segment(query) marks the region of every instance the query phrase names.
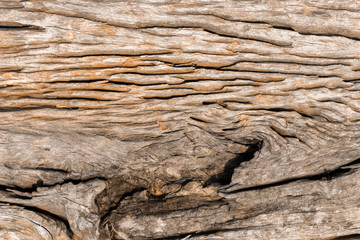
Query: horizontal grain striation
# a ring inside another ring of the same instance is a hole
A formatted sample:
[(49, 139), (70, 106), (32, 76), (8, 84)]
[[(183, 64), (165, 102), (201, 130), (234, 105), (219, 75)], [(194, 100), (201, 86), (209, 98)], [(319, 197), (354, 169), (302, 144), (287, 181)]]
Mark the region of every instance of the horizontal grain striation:
[[(127, 125), (147, 126), (151, 129), (158, 128), (159, 118), (166, 122), (171, 119), (166, 116), (179, 111), (185, 113), (172, 120), (187, 123), (191, 117), (213, 111), (221, 113), (238, 112), (244, 120), (228, 119), (220, 121), (218, 125), (232, 124), (232, 129), (239, 129), (247, 125), (252, 132), (252, 126), (264, 126), (265, 135), (272, 133), (267, 121), (281, 117), (283, 112), (294, 112), (296, 117), (306, 119), (292, 135), (306, 148), (316, 148), (316, 142), (325, 142), (317, 136), (319, 131), (316, 122), (327, 122), (331, 125), (344, 121), (355, 124), (359, 121), (357, 91), (345, 91), (356, 88), (357, 83), (352, 81), (358, 79), (358, 42), (353, 35), (357, 30), (346, 28), (342, 34), (335, 31), (342, 23), (334, 21), (337, 27), (321, 28), (322, 17), (312, 17), (310, 13), (314, 11), (324, 12), (331, 11), (321, 8), (304, 6), (301, 2), (293, 1), (293, 8), (287, 9), (294, 17), (306, 22), (315, 20), (307, 31), (302, 30), (303, 22), (298, 23), (288, 18), (275, 18), (281, 12), (264, 12), (268, 5), (254, 6), (234, 2), (220, 11), (214, 11), (220, 2), (199, 4), (191, 10), (181, 3), (164, 8), (158, 8), (153, 5), (118, 2), (113, 4), (103, 3), (97, 7), (106, 13), (93, 11), (93, 1), (86, 5), (68, 1), (66, 10), (55, 2), (35, 3), (25, 1), (21, 3), (24, 8), (2, 11), (2, 25), (25, 30), (29, 28), (43, 30), (24, 33), (20, 31), (1, 31), (3, 56), (0, 60), (2, 70), (0, 96), (3, 124), (11, 123), (14, 117), (21, 118), (23, 123), (28, 124), (34, 119), (46, 128), (67, 121), (66, 125), (81, 132), (102, 133), (101, 127), (106, 126), (108, 134), (124, 139), (119, 128), (126, 129)], [(313, 139), (305, 140), (301, 128), (314, 126), (314, 130), (309, 133)], [(252, 13), (243, 15), (230, 10), (236, 8), (241, 8)], [(127, 13), (130, 8), (142, 13), (141, 18)], [(354, 19), (357, 13), (344, 11), (346, 19)], [(176, 131), (183, 128), (181, 124), (174, 128), (164, 127), (160, 124), (161, 128)], [(330, 129), (326, 134), (330, 137), (340, 135)], [(267, 115), (260, 118), (257, 114), (260, 110)], [(340, 35), (345, 37), (323, 36), (327, 34)], [(113, 6), (122, 6), (118, 10), (115, 14)], [(216, 127), (207, 131), (218, 131)], [(140, 134), (148, 135), (144, 129)], [(328, 28), (334, 32), (325, 32)], [(279, 144), (283, 142), (280, 135)], [(215, 117), (208, 114), (210, 119)]]
[[(288, 19), (275, 23), (267, 14), (261, 18), (256, 14), (256, 8), (252, 9), (257, 20), (248, 19), (244, 16), (228, 16), (228, 9), (216, 14), (209, 7), (197, 6), (196, 10), (186, 10), (182, 4), (173, 6), (171, 11), (160, 12), (154, 9), (159, 18), (148, 22), (121, 15), (126, 21), (120, 25), (119, 15), (113, 14), (112, 22), (102, 14), (96, 15), (88, 11), (91, 6), (68, 4), (75, 7), (66, 14), (58, 8), (55, 2), (36, 4), (24, 1), (24, 9), (6, 12), (2, 15), (8, 26), (26, 28), (30, 25), (45, 29), (40, 32), (31, 32), (25, 40), (20, 32), (2, 32), (6, 51), (13, 46), (22, 54), (6, 53), (2, 59), (4, 72), (1, 76), (1, 95), (5, 121), (9, 121), (14, 116), (9, 112), (24, 110), (29, 112), (28, 118), (34, 117), (46, 123), (46, 118), (31, 114), (34, 109), (50, 108), (55, 110), (49, 120), (58, 119), (67, 111), (70, 118), (78, 122), (77, 128), (80, 132), (84, 123), (96, 127), (97, 123), (87, 121), (84, 111), (92, 110), (98, 122), (115, 122), (110, 109), (134, 108), (138, 107), (151, 110), (164, 109), (164, 113), (186, 109), (212, 101), (225, 111), (251, 111), (263, 109), (288, 109), (316, 119), (335, 122), (347, 119), (351, 122), (357, 122), (356, 92), (336, 93), (336, 89), (354, 88), (355, 84), (343, 82), (358, 79), (356, 46), (360, 44), (356, 40), (337, 37), (321, 36), (318, 29), (312, 36), (299, 34), (298, 26), (284, 26)], [(309, 97), (321, 90), (328, 102), (340, 97), (350, 99), (344, 102), (339, 111), (323, 101), (304, 96), (304, 90)], [(139, 114), (126, 111), (128, 124), (149, 123), (139, 118)], [(54, 22), (36, 19), (34, 13), (49, 17)], [(125, 4), (123, 10), (137, 6)], [(266, 40), (268, 36), (277, 36), (275, 40)], [(15, 20), (9, 17), (15, 13), (19, 17)], [(96, 114), (99, 109), (105, 109), (101, 114)], [(346, 43), (354, 47), (349, 51)], [(36, 49), (36, 45), (48, 47)], [(323, 110), (315, 112), (314, 107)], [(299, 14), (295, 8), (293, 14)], [(240, 2), (238, 7), (245, 7)], [(210, 107), (203, 107), (205, 112)], [(121, 123), (120, 116), (116, 122)]]

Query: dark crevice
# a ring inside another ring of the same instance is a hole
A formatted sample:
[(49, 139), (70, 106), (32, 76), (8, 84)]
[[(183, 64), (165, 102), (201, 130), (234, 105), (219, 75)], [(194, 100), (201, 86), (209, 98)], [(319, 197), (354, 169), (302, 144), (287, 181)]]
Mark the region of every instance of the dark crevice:
[(30, 170), (37, 170), (41, 171), (54, 172), (62, 173), (66, 174), (71, 172), (62, 169), (48, 168), (42, 167), (38, 167), (36, 168), (23, 168), (21, 169)]
[(45, 210), (32, 206), (16, 203), (10, 203), (2, 201), (0, 201), (0, 203), (12, 206), (18, 206), (30, 211), (37, 213), (42, 216), (47, 217), (56, 221), (62, 222), (65, 226), (66, 228), (67, 234), (72, 240), (74, 235), (73, 231), (72, 231), (68, 220), (62, 217)]
[(0, 185), (0, 191), (7, 191), (7, 189), (15, 190), (21, 192), (25, 193), (29, 193), (36, 192), (38, 187), (53, 187), (59, 185), (63, 185), (68, 183), (72, 183), (73, 185), (77, 185), (81, 183), (84, 183), (95, 180), (100, 180), (105, 181), (108, 179), (101, 177), (94, 177), (96, 178), (82, 179), (84, 180), (78, 179), (67, 179), (59, 183), (51, 184), (44, 184), (43, 180), (39, 179), (36, 183), (32, 184), (32, 187), (24, 188), (16, 186), (10, 186)]
[[(77, 96), (71, 97), (73, 96), (66, 97), (48, 96), (47, 97), (45, 92), (44, 96), (45, 95), (44, 97), (30, 96), (25, 96), (18, 99), (30, 99), (45, 100), (49, 101), (64, 100), (82, 100), (97, 101), (104, 102), (109, 101), (113, 101), (115, 100), (109, 99), (100, 99), (92, 97), (85, 97), (87, 96), (81, 97), (75, 97)], [(80, 91), (78, 92), (85, 91), (91, 91), (96, 92), (96, 90), (90, 89), (79, 89)], [(56, 108), (56, 105), (44, 105), (44, 107), (47, 107)], [(67, 107), (65, 108), (78, 109), (78, 107), (77, 107)], [(48, 93), (52, 93), (55, 91), (48, 91)], [(41, 107), (43, 106), (38, 106)]]
[(354, 173), (353, 169), (349, 168), (338, 168), (334, 170), (326, 170), (326, 168), (322, 174), (320, 174), (308, 177), (307, 179), (310, 180), (330, 180), (338, 178), (352, 173), (353, 171)]
[[(238, 83), (242, 83), (246, 85), (250, 84), (254, 84), (254, 85), (258, 86), (261, 84), (252, 82), (258, 80), (251, 77), (240, 76), (238, 77), (232, 77), (210, 78), (211, 77), (203, 78), (196, 78), (190, 79), (192, 78), (187, 78), (186, 80), (182, 79), (186, 83), (196, 82), (203, 81), (218, 81), (222, 82), (225, 81), (232, 82), (237, 80), (242, 81)], [(243, 81), (249, 81), (247, 82), (243, 83), (245, 82)]]
[(107, 181), (107, 178), (103, 177), (92, 177), (94, 178), (82, 179), (67, 179), (60, 183), (58, 183), (51, 185), (42, 185), (45, 187), (49, 187), (57, 185), (61, 185), (69, 183), (72, 183), (73, 185), (77, 185), (81, 183), (85, 183), (96, 180), (105, 181)]
[(341, 167), (350, 167), (354, 165), (360, 164), (360, 158), (358, 159), (357, 159), (346, 164)]
[[(153, 70), (154, 72), (150, 72), (152, 71), (151, 69), (149, 72), (145, 72), (129, 71), (123, 71), (120, 73), (114, 73), (114, 75), (117, 74), (135, 74), (143, 76), (152, 76), (150, 75), (159, 76), (171, 75), (174, 74), (179, 75), (183, 75), (191, 73), (195, 71), (195, 69), (193, 66), (192, 70), (194, 71), (190, 72), (181, 72), (171, 71), (175, 69), (173, 69), (166, 72), (156, 72), (156, 70)], [(181, 68), (177, 68), (180, 70), (180, 69), (182, 70)]]
[(240, 129), (237, 127), (231, 127), (229, 128), (221, 128), (223, 129), (221, 130), (226, 132), (227, 131), (232, 131)]
[(203, 101), (202, 104), (204, 105), (208, 105), (217, 104), (217, 102), (215, 101)]
[(265, 111), (278, 112), (295, 112), (295, 110), (294, 109), (286, 108), (253, 108), (250, 110), (261, 110)]
[[(145, 83), (138, 82), (135, 82), (119, 80), (120, 81), (114, 80), (107, 80), (108, 83), (110, 83), (118, 85), (123, 85), (128, 86), (126, 85), (132, 86), (130, 85), (145, 86), (158, 86), (164, 84), (169, 84), (166, 82), (150, 83), (143, 82)], [(135, 76), (138, 73), (134, 73)]]
[(9, 198), (18, 199), (27, 200), (32, 199), (32, 196), (20, 195), (13, 193), (15, 194), (10, 195)]
[(207, 121), (198, 117), (192, 116), (190, 116), (190, 120), (191, 119), (198, 122), (205, 123), (209, 123), (209, 121)]
[(30, 25), (26, 25), (18, 23), (11, 23), (8, 25), (7, 25), (0, 23), (0, 31), (15, 31), (32, 30), (42, 31), (45, 29), (43, 28), (38, 26)]
[(241, 99), (237, 100), (230, 100), (230, 99), (228, 100), (224, 99), (226, 100), (218, 101), (216, 102), (221, 105), (222, 104), (226, 105), (226, 103), (233, 103), (246, 104), (250, 104), (253, 102), (245, 100), (239, 100)]
[(272, 28), (277, 29), (284, 30), (293, 31), (297, 32), (292, 28), (287, 26), (272, 26)]
[[(337, 75), (319, 75), (315, 77), (320, 78), (338, 78), (342, 79), (343, 78)], [(344, 81), (346, 81), (345, 79)]]
[(231, 183), (232, 176), (234, 172), (235, 168), (239, 167), (239, 165), (243, 162), (249, 161), (254, 158), (255, 153), (259, 151), (260, 150), (262, 146), (262, 142), (260, 141), (253, 144), (251, 144), (246, 152), (240, 154), (236, 157), (228, 161), (225, 166), (223, 172), (217, 174), (212, 176), (205, 182), (204, 187), (217, 183), (221, 185), (227, 185)]
[(360, 234), (351, 234), (347, 235), (340, 236), (329, 238), (329, 240), (353, 240), (360, 239)]
[[(98, 86), (94, 85), (94, 86), (90, 88), (73, 87), (72, 86), (70, 90), (72, 91), (85, 92), (90, 91), (95, 93), (98, 92), (103, 93), (101, 92), (122, 93), (127, 92), (129, 91), (113, 88), (115, 89), (108, 89), (105, 87), (110, 87), (107, 85)], [(92, 99), (87, 97), (83, 97), (80, 99), (90, 100), (96, 99), (98, 98), (92, 98)], [(46, 98), (46, 100), (56, 100), (60, 98), (56, 97), (54, 98)], [(43, 99), (45, 98), (33, 97), (25, 97), (28, 98), (39, 99)], [(53, 93), (58, 91), (49, 91), (47, 92), (42, 92), (45, 93)], [(69, 100), (75, 99), (79, 99), (78, 97), (73, 98), (71, 97), (65, 99), (71, 99)], [(98, 99), (99, 102), (100, 101), (111, 101), (113, 100), (108, 100)], [(104, 88), (100, 88), (103, 86)], [(65, 83), (64, 81), (63, 83)], [(94, 83), (96, 83), (95, 81)], [(87, 85), (86, 87), (88, 87)]]
[[(21, 67), (11, 67), (7, 68), (5, 67), (1, 67), (0, 70), (0, 72), (9, 72), (7, 73), (16, 72), (20, 72), (24, 69)], [(12, 87), (15, 85), (13, 84), (6, 84), (5, 86), (3, 85), (2, 87)], [(2, 48), (1, 46), (0, 49)]]
[[(291, 183), (297, 181), (303, 180), (312, 181), (319, 181), (321, 180), (330, 181), (334, 179), (348, 175), (354, 172), (355, 170), (351, 168), (346, 168), (346, 166), (350, 166), (354, 164), (360, 163), (360, 159), (356, 160), (333, 170), (328, 170), (324, 169), (323, 173), (318, 174), (310, 175), (302, 177), (297, 177), (289, 178), (276, 182), (260, 185), (242, 188), (228, 191), (226, 191), (226, 188), (220, 189), (219, 192), (227, 193), (227, 194), (231, 193), (235, 193), (248, 191), (259, 190), (278, 186)], [(228, 186), (231, 187), (233, 186)]]
[(360, 39), (360, 38), (352, 37), (339, 34), (333, 33), (319, 33), (303, 32), (298, 32), (299, 34), (304, 35), (322, 36), (331, 37), (342, 37), (356, 41), (359, 41)]
[(146, 26), (134, 27), (136, 28), (131, 27), (129, 28), (136, 29), (146, 29), (144, 30), (151, 29), (181, 29), (186, 30), (184, 29), (192, 30), (197, 29), (195, 30), (200, 30), (203, 28), (199, 27), (192, 26), (186, 25), (163, 25), (159, 24), (157, 25), (153, 25), (147, 24)]
[(37, 99), (56, 100), (81, 100), (98, 101), (102, 101), (100, 102), (109, 101), (115, 101), (112, 99), (101, 99), (90, 97), (84, 97), (86, 96), (82, 97), (46, 97), (45, 95), (45, 98), (39, 98)]
[(24, 188), (16, 186), (12, 186), (0, 185), (0, 191), (10, 192), (8, 190), (14, 190), (25, 193), (31, 193), (35, 191), (36, 191), (37, 187), (39, 187), (43, 186), (43, 181), (41, 180), (37, 180), (37, 182), (33, 184), (32, 183), (32, 187), (26, 188)]
[(237, 20), (226, 18), (221, 18), (228, 21), (240, 22), (245, 23), (256, 24), (267, 25), (268, 27), (269, 23), (268, 22), (262, 21), (257, 21), (253, 20), (255, 21), (247, 20)]
[[(114, 89), (106, 89), (107, 85), (102, 85), (106, 88), (103, 89), (99, 87), (95, 87), (95, 86), (91, 88), (84, 88), (86, 89), (82, 88), (71, 88), (71, 90), (75, 90), (80, 92), (84, 91), (88, 91), (108, 93), (120, 93), (129, 92), (127, 91), (126, 91), (119, 89), (118, 90)], [(106, 100), (104, 101), (108, 101), (110, 100)], [(103, 101), (105, 100), (100, 100)], [(88, 99), (87, 97), (86, 99)], [(111, 99), (110, 101), (112, 101)]]
[(42, 109), (55, 108), (54, 106), (50, 105), (42, 105), (44, 106), (30, 107), (6, 107), (0, 108), (0, 112), (13, 112), (22, 111), (37, 110)]
[(112, 52), (104, 53), (91, 53), (87, 54), (87, 53), (75, 55), (56, 55), (56, 57), (71, 58), (79, 58), (88, 57), (101, 56), (105, 56), (124, 57), (138, 57), (146, 55), (158, 55), (171, 54), (174, 52), (167, 50), (169, 51), (155, 52), (150, 52), (138, 53), (134, 52), (134, 54), (129, 53), (131, 52), (125, 53), (110, 53)]
[(107, 79), (103, 78), (95, 78), (97, 79), (92, 79), (76, 80), (62, 80), (50, 81), (48, 82), (52, 84), (61, 83), (61, 84), (68, 83), (94, 83), (99, 82), (101, 83), (103, 81), (107, 81)]

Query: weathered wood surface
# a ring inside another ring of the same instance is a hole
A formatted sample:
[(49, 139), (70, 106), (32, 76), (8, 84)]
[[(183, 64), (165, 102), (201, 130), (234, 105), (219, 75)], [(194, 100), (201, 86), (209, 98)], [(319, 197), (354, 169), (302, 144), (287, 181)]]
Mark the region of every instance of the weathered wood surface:
[(195, 1), (150, 1), (30, 0), (16, 1), (0, 1), (0, 239), (7, 239), (330, 239), (360, 239), (359, 171), (360, 143), (360, 3), (354, 0), (344, 1), (254, 1), (209, 0)]

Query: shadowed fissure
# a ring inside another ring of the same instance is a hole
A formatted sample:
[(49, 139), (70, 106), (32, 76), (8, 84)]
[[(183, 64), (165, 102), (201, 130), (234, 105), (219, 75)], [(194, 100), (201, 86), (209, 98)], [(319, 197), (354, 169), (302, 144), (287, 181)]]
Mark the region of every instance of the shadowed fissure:
[(331, 240), (351, 240), (360, 239), (360, 234), (350, 234), (348, 235), (340, 236), (332, 238), (329, 239)]
[(235, 167), (236, 169), (243, 162), (249, 161), (254, 158), (255, 153), (259, 151), (260, 150), (262, 146), (262, 142), (260, 141), (253, 144), (251, 144), (246, 152), (240, 154), (234, 158), (229, 160), (226, 164), (224, 168), (223, 172), (216, 174), (212, 176), (205, 182), (204, 187), (207, 187), (211, 185), (216, 184), (225, 185), (230, 184)]
[(319, 181), (324, 180), (328, 181), (354, 173), (356, 170), (360, 168), (359, 164), (360, 162), (360, 158), (358, 158), (348, 163), (331, 170), (324, 169), (322, 173), (316, 174), (310, 174), (305, 176), (297, 177), (293, 177), (287, 178), (283, 180), (278, 181), (260, 185), (241, 188), (228, 191), (228, 189), (227, 191), (228, 186), (226, 186), (222, 189), (218, 191), (229, 194), (231, 193), (235, 193), (263, 189), (282, 185), (301, 180), (315, 181)]

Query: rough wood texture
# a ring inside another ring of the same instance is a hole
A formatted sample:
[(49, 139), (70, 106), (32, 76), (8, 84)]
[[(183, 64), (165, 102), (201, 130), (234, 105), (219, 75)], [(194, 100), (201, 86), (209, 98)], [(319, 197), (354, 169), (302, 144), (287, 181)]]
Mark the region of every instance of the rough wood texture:
[(70, 239), (74, 240), (168, 239), (360, 239), (360, 171), (360, 70), (360, 3), (356, 1), (322, 1), (306, 0), (270, 1), (200, 0), (196, 1), (160, 0), (97, 1), (87, 0), (13, 0), (0, 3), (0, 239)]

